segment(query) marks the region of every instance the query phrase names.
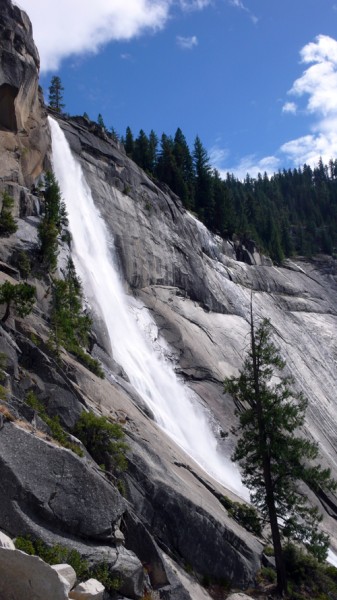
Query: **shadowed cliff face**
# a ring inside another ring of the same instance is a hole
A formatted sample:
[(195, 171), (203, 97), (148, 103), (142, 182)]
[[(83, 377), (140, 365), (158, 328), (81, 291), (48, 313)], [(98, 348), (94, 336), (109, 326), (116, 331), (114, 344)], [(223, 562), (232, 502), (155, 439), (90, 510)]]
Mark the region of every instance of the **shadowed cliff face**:
[(0, 7), (0, 145), (2, 149), (1, 156), (1, 177), (3, 182), (10, 184), (14, 182), (20, 185), (29, 187), (40, 174), (43, 168), (46, 153), (50, 143), (49, 131), (46, 122), (46, 114), (43, 103), (38, 91), (39, 59), (38, 52), (33, 41), (31, 24), (27, 15), (8, 0), (0, 0)]

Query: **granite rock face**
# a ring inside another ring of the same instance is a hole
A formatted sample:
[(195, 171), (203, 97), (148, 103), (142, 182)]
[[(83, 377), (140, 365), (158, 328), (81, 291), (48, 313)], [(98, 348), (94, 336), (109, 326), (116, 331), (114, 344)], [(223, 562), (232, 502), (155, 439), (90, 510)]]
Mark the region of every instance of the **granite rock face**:
[[(205, 598), (202, 590), (195, 591), (181, 568), (189, 564), (197, 573), (217, 580), (225, 578), (242, 587), (253, 583), (263, 545), (229, 517), (219, 498), (225, 491), (165, 435), (142, 404), (121, 366), (107, 359), (108, 377), (102, 382), (64, 353), (63, 374), (43, 350), (35, 345), (19, 320), (12, 320), (13, 331), (0, 330), (0, 348), (8, 357), (6, 384), (12, 395), (13, 420), (29, 420), (28, 408), (22, 407), (25, 390), (33, 389), (51, 414), (57, 414), (64, 428), (72, 427), (84, 406), (124, 423), (129, 448), (129, 468), (124, 478), (129, 504), (91, 462), (45, 440), (40, 431), (0, 422), (0, 527), (12, 535), (32, 534), (51, 544), (65, 542), (93, 564), (106, 560), (112, 573), (124, 576), (123, 595), (136, 599), (143, 593), (144, 565), (148, 584), (165, 600)], [(150, 311), (156, 323), (156, 337), (166, 341), (177, 372), (198, 395), (201, 404), (212, 412), (215, 431), (230, 434), (225, 441), (219, 434), (218, 443), (226, 457), (231, 455), (235, 441), (230, 430), (236, 419), (233, 399), (222, 394), (222, 381), (241, 367), (249, 333), (249, 310), (252, 292), (255, 317), (269, 317), (273, 325), (273, 338), (287, 362), (287, 373), (295, 375), (296, 387), (310, 399), (305, 432), (320, 444), (323, 464), (329, 464), (337, 476), (337, 406), (335, 398), (337, 379), (337, 267), (332, 259), (286, 261), (281, 269), (275, 267), (252, 247), (242, 247), (238, 241), (228, 242), (210, 234), (207, 229), (182, 207), (181, 202), (167, 187), (154, 182), (125, 155), (123, 148), (96, 126), (81, 118), (58, 119), (81, 166), (95, 201), (114, 239), (116, 260), (129, 295)], [(1, 15), (0, 24), (0, 149), (1, 181), (15, 198), (20, 231), (3, 245), (0, 259), (9, 261), (14, 244), (25, 239), (29, 248), (36, 242), (39, 202), (30, 188), (49, 163), (50, 140), (45, 111), (37, 94), (38, 57), (27, 16), (7, 0), (0, 0)], [(47, 340), (48, 304), (42, 282), (38, 284), (38, 301), (34, 315), (27, 318), (33, 333), (42, 332)], [(328, 509), (324, 522), (336, 544), (337, 536), (335, 498), (321, 500)], [(96, 345), (103, 358), (109, 349), (103, 325), (97, 328)], [(116, 526), (123, 530), (126, 548), (114, 546)], [(17, 277), (5, 263), (0, 270), (8, 276)], [(37, 417), (34, 424), (45, 433)]]
[(18, 213), (20, 208), (20, 194), (26, 194), (22, 188), (30, 187), (41, 173), (46, 162), (46, 156), (50, 143), (50, 136), (46, 119), (46, 111), (38, 88), (39, 66), (39, 55), (32, 38), (32, 27), (27, 14), (15, 6), (8, 0), (0, 0), (0, 7), (0, 115), (0, 143), (1, 177), (2, 183), (12, 194), (17, 201), (16, 206)]
[(6, 423), (0, 431), (1, 506), (0, 527), (14, 536), (31, 534), (41, 538), (39, 528), (49, 529), (61, 535), (70, 535), (102, 543), (113, 541), (114, 524), (118, 523), (125, 509), (125, 503), (115, 487), (108, 483), (91, 465), (71, 452), (48, 442), (10, 423)]
[[(335, 259), (321, 256), (311, 260), (300, 258), (285, 261), (281, 268), (274, 266), (250, 248), (247, 262), (238, 261), (237, 242), (227, 242), (209, 233), (206, 228), (184, 209), (179, 200), (165, 186), (157, 185), (128, 158), (120, 147), (106, 136), (100, 137), (91, 131), (81, 119), (60, 122), (73, 151), (80, 162), (96, 203), (114, 239), (116, 260), (131, 295), (136, 295), (150, 311), (158, 327), (158, 334), (169, 343), (178, 371), (211, 410), (221, 430), (229, 434), (226, 444), (226, 452), (231, 453), (234, 443), (230, 430), (235, 421), (233, 400), (222, 393), (222, 380), (226, 377), (237, 373), (242, 364), (249, 333), (249, 320), (251, 296), (256, 320), (266, 317), (271, 320), (273, 328), (272, 336), (287, 364), (286, 374), (293, 375), (296, 389), (303, 392), (309, 401), (305, 429), (307, 434), (319, 444), (322, 463), (331, 465), (333, 475), (337, 477), (337, 457), (334, 449), (337, 445), (337, 405), (335, 395), (337, 380), (336, 358), (337, 354), (337, 267)], [(334, 522), (328, 519), (326, 526), (335, 537), (337, 533)], [(329, 499), (329, 511), (336, 513), (336, 501)]]

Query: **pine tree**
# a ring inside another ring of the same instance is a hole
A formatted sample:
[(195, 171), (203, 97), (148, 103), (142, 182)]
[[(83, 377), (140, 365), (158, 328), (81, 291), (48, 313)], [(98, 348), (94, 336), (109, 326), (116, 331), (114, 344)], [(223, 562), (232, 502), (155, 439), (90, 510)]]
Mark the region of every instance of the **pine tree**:
[(106, 130), (106, 127), (104, 122), (103, 117), (101, 113), (99, 113), (97, 118), (97, 122), (100, 127), (104, 130)]
[(133, 159), (134, 149), (134, 140), (132, 132), (129, 126), (126, 129), (125, 141), (124, 143), (126, 155)]
[(58, 238), (62, 230), (68, 223), (65, 204), (62, 200), (59, 186), (52, 172), (48, 172), (46, 176), (44, 196), (45, 203), (44, 208), (44, 214), (38, 228), (38, 233), (40, 245), (40, 257), (42, 262), (48, 271), (55, 271), (57, 264)]
[(143, 129), (141, 129), (137, 138), (136, 138), (134, 146), (133, 159), (141, 168), (145, 170), (150, 171), (151, 167), (150, 150), (149, 138), (148, 138)]
[(157, 154), (158, 142), (158, 138), (154, 130), (151, 130), (149, 136), (149, 169), (152, 174), (154, 174), (157, 162)]
[(194, 147), (193, 157), (195, 176), (195, 208), (199, 217), (210, 229), (214, 229), (214, 202), (212, 182), (211, 169), (209, 162), (209, 158), (206, 150), (203, 146), (199, 137), (197, 136), (195, 140)]
[(51, 82), (49, 89), (49, 106), (55, 110), (56, 112), (61, 113), (65, 106), (62, 102), (63, 98), (63, 93), (64, 89), (62, 85), (60, 77), (57, 76), (53, 76)]
[(321, 487), (325, 489), (336, 489), (336, 484), (330, 477), (330, 470), (311, 465), (318, 455), (317, 445), (297, 435), (298, 428), (303, 427), (307, 402), (305, 398), (291, 389), (292, 379), (281, 376), (285, 365), (271, 339), (271, 324), (265, 318), (255, 331), (251, 308), (250, 337), (250, 348), (239, 377), (225, 380), (225, 391), (233, 395), (240, 404), (238, 432), (240, 436), (232, 459), (238, 461), (242, 469), (243, 482), (250, 490), (252, 502), (269, 522), (271, 529), (276, 565), (278, 589), (282, 596), (287, 590), (287, 582), (282, 547), (282, 536), (302, 542), (320, 559), (326, 558), (328, 545), (328, 536), (319, 531), (320, 516), (317, 509), (309, 506), (303, 496), (298, 491), (297, 483), (300, 479), (315, 491)]

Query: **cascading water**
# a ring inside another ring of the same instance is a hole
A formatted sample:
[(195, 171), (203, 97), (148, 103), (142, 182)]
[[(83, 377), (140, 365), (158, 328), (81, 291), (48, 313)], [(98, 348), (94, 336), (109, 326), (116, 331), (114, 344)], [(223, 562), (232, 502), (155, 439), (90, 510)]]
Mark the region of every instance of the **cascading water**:
[(128, 309), (127, 301), (114, 263), (112, 241), (104, 222), (94, 204), (90, 190), (85, 180), (80, 164), (73, 156), (64, 134), (57, 122), (49, 117), (52, 136), (54, 173), (59, 183), (63, 198), (66, 204), (73, 243), (73, 258), (87, 295), (93, 298), (98, 310), (105, 322), (109, 335), (114, 358), (124, 369), (134, 387), (152, 411), (160, 427), (192, 458), (210, 475), (243, 497), (248, 498), (247, 491), (242, 485), (238, 470), (232, 463), (218, 452), (216, 439), (204, 411), (192, 398), (192, 391), (184, 384), (178, 380), (171, 365), (159, 358), (139, 329), (136, 321)]

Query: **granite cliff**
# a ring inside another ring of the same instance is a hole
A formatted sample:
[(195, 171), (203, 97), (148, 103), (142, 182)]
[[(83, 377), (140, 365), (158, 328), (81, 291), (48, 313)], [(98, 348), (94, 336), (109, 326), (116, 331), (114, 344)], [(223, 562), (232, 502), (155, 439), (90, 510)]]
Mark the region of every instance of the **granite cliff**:
[[(32, 314), (24, 319), (12, 318), (0, 330), (0, 349), (7, 357), (6, 375), (7, 399), (1, 406), (0, 453), (0, 529), (12, 537), (30, 535), (52, 545), (58, 543), (78, 550), (90, 563), (108, 562), (111, 573), (122, 577), (118, 597), (141, 598), (147, 589), (160, 598), (205, 600), (210, 597), (195, 580), (229, 581), (234, 588), (251, 586), (260, 565), (263, 543), (230, 516), (224, 505), (223, 495), (236, 500), (235, 494), (212, 479), (163, 432), (111, 353), (104, 323), (97, 313), (92, 351), (103, 362), (107, 376), (102, 382), (64, 350), (60, 363), (48, 352), (50, 279), (30, 280), (37, 288), (37, 302)], [(82, 118), (67, 118), (55, 115), (83, 172), (97, 206), (112, 235), (121, 276), (130, 299), (148, 310), (156, 326), (156, 338), (164, 340), (177, 373), (197, 395), (202, 406), (209, 411), (222, 453), (229, 457), (235, 443), (230, 429), (235, 421), (233, 400), (222, 392), (222, 380), (240, 369), (247, 340), (251, 294), (256, 315), (271, 318), (273, 337), (287, 362), (287, 370), (310, 401), (304, 433), (319, 443), (322, 463), (329, 465), (337, 478), (336, 441), (337, 270), (335, 261), (324, 256), (308, 261), (298, 258), (277, 268), (251, 248), (240, 248), (209, 233), (205, 227), (183, 208), (179, 199), (165, 186), (151, 180), (126, 155), (122, 147), (97, 126)], [(19, 280), (15, 259), (19, 249), (34, 253), (41, 207), (35, 186), (51, 164), (52, 150), (46, 110), (38, 90), (39, 61), (28, 17), (8, 0), (0, 0), (1, 55), (0, 78), (0, 191), (8, 191), (14, 198), (18, 232), (0, 241), (0, 282)], [(87, 453), (83, 459), (54, 443), (47, 426), (25, 402), (29, 390), (45, 403), (49, 415), (58, 415), (64, 429), (70, 431), (83, 410), (89, 409), (122, 422), (129, 446), (123, 498), (110, 477), (104, 473)], [(309, 490), (304, 490), (324, 511), (324, 526), (332, 536), (332, 547), (337, 547), (336, 502), (335, 498), (315, 498)], [(60, 252), (60, 266), (67, 250)]]

